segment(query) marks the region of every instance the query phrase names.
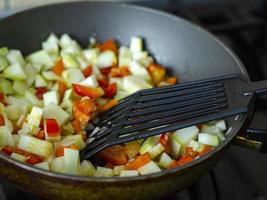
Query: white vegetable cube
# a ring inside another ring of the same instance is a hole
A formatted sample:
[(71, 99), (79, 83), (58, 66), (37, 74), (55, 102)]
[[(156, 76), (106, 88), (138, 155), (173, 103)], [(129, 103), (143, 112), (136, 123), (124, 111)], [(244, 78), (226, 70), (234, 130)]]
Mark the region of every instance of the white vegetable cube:
[(173, 160), (172, 159), (167, 153), (163, 152), (160, 157), (159, 160), (159, 164), (161, 167), (168, 168), (172, 162)]
[(132, 37), (131, 40), (130, 46), (130, 50), (133, 52), (138, 52), (142, 51), (143, 47), (142, 40), (140, 37)]
[(7, 126), (0, 126), (0, 146), (13, 146), (15, 145), (14, 142), (11, 131)]
[(119, 62), (119, 67), (131, 66), (130, 65), (130, 64), (132, 60), (132, 52), (126, 47), (122, 47), (124, 46), (120, 47), (119, 52), (119, 58), (118, 56)]
[(6, 106), (5, 111), (9, 119), (14, 121), (18, 119), (21, 115), (22, 113), (23, 115), (23, 112), (20, 105), (16, 104), (12, 105), (10, 105)]
[(35, 87), (46, 87), (47, 85), (46, 80), (45, 82), (44, 78), (40, 75), (39, 74), (35, 76)]
[(138, 176), (139, 174), (137, 170), (122, 170), (120, 174), (120, 177), (127, 177)]
[(47, 42), (43, 42), (42, 45), (42, 47), (47, 53), (56, 54), (59, 52), (59, 48), (57, 43), (51, 42), (45, 41)]
[(98, 55), (99, 57), (100, 52), (99, 48), (91, 48), (93, 49), (89, 49), (83, 50), (83, 54), (90, 63), (95, 64), (97, 63)]
[(59, 103), (59, 98), (60, 100), (59, 93), (56, 91), (49, 91), (43, 94), (43, 98), (44, 104), (45, 106), (52, 102), (58, 105)]
[(26, 151), (42, 156), (46, 158), (50, 156), (51, 155), (53, 151), (53, 147), (52, 143), (48, 142), (49, 141), (42, 140), (26, 135), (21, 135), (19, 139), (18, 145), (18, 149), (19, 148)]
[(143, 154), (149, 151), (150, 150), (158, 143), (159, 139), (155, 137), (150, 137), (144, 141), (139, 151), (140, 154)]
[(70, 146), (74, 144), (78, 147), (79, 151), (80, 150), (86, 146), (82, 137), (80, 134), (75, 134), (77, 135), (69, 135), (65, 137), (61, 140), (59, 144), (61, 145), (59, 146)]
[(94, 166), (91, 162), (87, 160), (83, 160), (80, 167), (80, 172), (81, 170), (80, 174), (86, 176), (93, 176), (95, 174), (96, 170)]
[(201, 129), (201, 132), (204, 133), (210, 133), (208, 134), (216, 135), (220, 141), (223, 141), (225, 138), (225, 136), (223, 132), (219, 127), (215, 125), (216, 126), (203, 125)]
[(111, 77), (110, 79), (110, 83), (116, 83), (117, 87), (117, 90), (123, 90), (123, 78), (117, 78)]
[(6, 58), (0, 55), (0, 71), (2, 71), (7, 67), (8, 67), (9, 64)]
[(176, 138), (172, 136), (170, 141), (171, 143), (172, 152), (172, 156), (175, 158), (178, 158), (179, 157), (182, 146)]
[(74, 55), (70, 54), (71, 53), (61, 52), (62, 61), (63, 61), (65, 67), (68, 68), (77, 68), (79, 65)]
[(27, 58), (31, 63), (36, 64), (42, 65), (46, 67), (46, 69), (50, 69), (54, 64), (53, 60), (52, 59), (48, 53), (44, 50), (39, 50), (41, 51), (37, 51), (29, 55)]
[(200, 152), (203, 148), (203, 144), (201, 144), (201, 143), (194, 140), (191, 140), (187, 146), (192, 148), (194, 152), (195, 151)]
[(60, 38), (59, 45), (60, 43), (61, 48), (64, 48), (62, 49), (69, 47), (67, 46), (71, 45), (72, 41), (73, 41), (71, 37), (67, 34), (63, 34)]
[(123, 86), (124, 90), (128, 92), (130, 94), (134, 93), (135, 92), (140, 90), (152, 88), (152, 86), (146, 81), (142, 78), (141, 77), (132, 75), (133, 76), (127, 76), (123, 78)]
[(25, 64), (25, 61), (23, 57), (21, 52), (18, 50), (9, 50), (8, 55), (7, 53), (6, 57), (10, 64), (18, 64), (22, 66), (26, 65)]
[(64, 125), (69, 119), (70, 117), (70, 115), (59, 106), (56, 104), (52, 102), (49, 103), (49, 104), (44, 107), (43, 113), (43, 117), (46, 118), (53, 118), (57, 120), (57, 122), (59, 125), (60, 126)]
[(27, 119), (27, 123), (31, 124), (38, 127), (40, 124), (42, 117), (43, 113), (43, 109), (39, 107), (35, 106), (33, 106), (31, 112), (28, 116)]
[(115, 176), (116, 176), (120, 175), (122, 170), (125, 170), (125, 166), (121, 165), (119, 166), (114, 166), (113, 171)]
[(58, 44), (59, 43), (59, 39), (58, 38), (54, 33), (50, 33), (46, 41), (46, 42), (53, 43), (54, 43)]
[(16, 93), (20, 95), (24, 95), (26, 90), (27, 90), (29, 86), (28, 85), (26, 81), (16, 80), (18, 81), (14, 81), (13, 84), (13, 89)]
[(117, 64), (117, 60), (116, 56), (114, 52), (110, 50), (107, 50), (101, 53), (100, 54), (97, 61), (97, 66), (100, 68), (105, 68), (110, 67), (115, 64)]
[(42, 74), (43, 78), (48, 81), (63, 81), (63, 79), (59, 76), (53, 72), (51, 71), (43, 71)]
[(71, 85), (73, 83), (79, 83), (85, 79), (85, 78), (81, 70), (77, 68), (69, 68), (71, 69), (64, 70), (62, 74), (62, 76), (68, 85)]
[(203, 144), (214, 146), (217, 146), (219, 143), (218, 137), (216, 135), (212, 135), (207, 133), (199, 133), (198, 138), (198, 142), (199, 142)]
[(150, 81), (151, 79), (151, 78), (146, 68), (141, 65), (141, 64), (136, 61), (132, 61), (130, 65), (130, 71), (133, 75), (142, 77), (145, 80)]
[(26, 90), (24, 94), (24, 98), (28, 101), (29, 101), (31, 105), (37, 106), (41, 107), (42, 105), (42, 101), (40, 101), (37, 97), (32, 91), (28, 90)]
[(101, 176), (106, 177), (111, 177), (115, 174), (113, 174), (113, 170), (109, 168), (103, 167), (97, 167), (97, 169), (95, 175), (96, 176), (103, 177)]
[(93, 88), (97, 88), (99, 85), (95, 76), (93, 75), (92, 75), (88, 77), (81, 82), (79, 84), (89, 87)]
[(59, 157), (55, 158), (51, 163), (50, 166), (51, 171), (54, 172), (63, 173), (64, 171), (64, 158), (65, 160), (64, 156)]
[(63, 108), (68, 109), (68, 108), (72, 108), (72, 98), (73, 92), (72, 94), (72, 89), (69, 89), (65, 91), (64, 96), (62, 102), (60, 106)]
[(80, 161), (79, 152), (78, 150), (68, 149), (70, 148), (65, 148), (64, 151), (64, 173), (76, 175), (80, 174), (79, 173), (79, 169)]
[(13, 153), (9, 156), (12, 158), (18, 161), (22, 162), (26, 162), (26, 157), (22, 155), (15, 153)]
[(215, 125), (217, 127), (222, 131), (225, 131), (226, 129), (226, 127), (225, 120), (220, 120), (216, 122)]
[(138, 169), (138, 172), (142, 175), (150, 174), (153, 173), (160, 172), (161, 170), (158, 166), (154, 161), (150, 161), (150, 162), (143, 166)]
[(195, 126), (191, 126), (189, 127), (177, 130), (173, 133), (173, 137), (181, 144), (185, 145), (191, 141), (191, 140), (196, 139), (199, 132), (199, 129)]
[(41, 169), (48, 170), (50, 169), (49, 164), (48, 162), (40, 162), (42, 163), (34, 164), (34, 166)]
[(154, 159), (155, 158), (163, 152), (165, 148), (164, 147), (161, 143), (158, 143), (157, 145), (152, 148), (148, 150), (149, 156), (150, 154), (151, 159)]
[(12, 80), (25, 80), (26, 78), (26, 74), (21, 64), (17, 63), (12, 65), (11, 65), (4, 70), (3, 73), (4, 77), (8, 78)]

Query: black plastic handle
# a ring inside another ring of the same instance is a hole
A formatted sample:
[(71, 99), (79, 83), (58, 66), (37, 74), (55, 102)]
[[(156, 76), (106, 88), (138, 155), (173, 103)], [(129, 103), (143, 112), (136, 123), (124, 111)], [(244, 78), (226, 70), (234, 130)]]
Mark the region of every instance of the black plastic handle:
[(255, 92), (257, 96), (259, 96), (266, 95), (267, 93), (267, 80), (261, 80), (263, 81), (253, 82), (252, 85), (253, 89)]

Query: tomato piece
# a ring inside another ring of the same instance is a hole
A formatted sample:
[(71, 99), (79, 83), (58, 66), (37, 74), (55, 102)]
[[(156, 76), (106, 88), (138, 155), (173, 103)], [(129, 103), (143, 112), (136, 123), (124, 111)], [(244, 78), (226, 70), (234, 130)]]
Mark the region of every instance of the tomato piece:
[(117, 91), (117, 85), (116, 83), (112, 83), (107, 86), (108, 87), (103, 88), (104, 92), (105, 92), (104, 97), (109, 98), (110, 98), (114, 97)]
[(68, 87), (64, 82), (60, 81), (58, 81), (58, 87), (60, 96), (63, 97), (65, 92), (68, 88)]
[(101, 88), (92, 88), (85, 86), (77, 84), (72, 84), (73, 91), (78, 95), (81, 96), (87, 96), (93, 98), (97, 98), (103, 95), (103, 92)]
[(179, 166), (176, 160), (173, 160), (167, 168), (167, 169), (171, 169), (176, 167)]
[(96, 105), (94, 101), (91, 99), (86, 97), (84, 98), (83, 98), (79, 101), (77, 105), (80, 110), (84, 113), (88, 115), (95, 111), (96, 109)]
[(104, 42), (99, 46), (101, 52), (102, 51), (110, 50), (116, 53), (118, 52), (117, 46), (114, 40), (112, 39), (110, 39)]
[(56, 120), (54, 119), (45, 119), (46, 131), (48, 135), (48, 136), (52, 136), (59, 135), (60, 133), (60, 129)]
[(73, 115), (74, 119), (78, 120), (80, 123), (81, 124), (86, 124), (91, 118), (91, 116), (81, 111), (78, 105), (79, 105), (79, 102), (74, 102), (73, 105), (72, 112), (73, 110)]
[(107, 162), (109, 162), (113, 165), (123, 165), (127, 163), (128, 161), (128, 157), (124, 146), (122, 145), (115, 145), (111, 147), (109, 147), (105, 149), (100, 152), (99, 151), (99, 156), (104, 160)]
[(7, 103), (5, 97), (3, 93), (0, 93), (0, 102), (5, 105), (7, 105)]
[(85, 77), (87, 77), (91, 76), (92, 72), (93, 72), (93, 68), (92, 65), (90, 65), (86, 67), (82, 72)]
[(110, 71), (112, 77), (122, 77), (130, 75), (131, 73), (128, 67), (115, 67), (111, 69), (111, 73)]
[(197, 157), (199, 153), (196, 151), (194, 151), (192, 147), (186, 147), (185, 150), (184, 155), (188, 155), (192, 157), (193, 158)]
[(64, 64), (62, 60), (63, 59), (59, 59), (59, 61), (58, 59), (52, 69), (52, 71), (56, 74), (60, 76), (64, 70)]
[(43, 161), (43, 159), (38, 156), (32, 155), (32, 154), (28, 156), (26, 160), (27, 163), (30, 164), (34, 165), (35, 164), (39, 163)]
[(97, 80), (99, 85), (101, 88), (105, 88), (108, 87), (109, 84), (107, 83), (109, 82), (104, 79), (100, 79), (98, 80)]
[(35, 137), (39, 139), (44, 140), (45, 138), (45, 134), (44, 130), (40, 130), (40, 132), (39, 130)]
[(107, 102), (107, 103), (100, 107), (99, 108), (99, 112), (103, 112), (108, 110), (118, 104), (118, 101), (115, 99), (113, 99)]
[(202, 156), (208, 153), (213, 149), (212, 146), (208, 145), (204, 145), (203, 150), (201, 152), (200, 151), (198, 155), (201, 156)]
[(170, 77), (166, 79), (166, 81), (167, 83), (172, 85), (177, 83), (177, 78), (173, 76), (174, 77)]
[(165, 150), (164, 151), (169, 154), (170, 152), (171, 154), (171, 144), (169, 138), (170, 137), (166, 134), (161, 134), (159, 142), (163, 145)]
[(177, 165), (180, 166), (184, 165), (194, 160), (195, 159), (191, 156), (189, 155), (185, 155), (181, 157), (180, 157), (178, 161), (177, 160)]
[(157, 86), (160, 82), (164, 81), (166, 73), (166, 72), (165, 68), (159, 65), (155, 64), (151, 64), (148, 68), (148, 70), (152, 78), (153, 81)]
[(42, 100), (43, 98), (43, 94), (47, 92), (48, 91), (46, 87), (39, 87), (35, 88), (36, 90), (35, 95), (36, 95), (38, 99)]
[(106, 67), (108, 68), (104, 68), (100, 69), (101, 73), (106, 76), (110, 74), (111, 70), (111, 67)]
[(4, 147), (4, 149), (3, 147), (1, 151), (10, 156), (13, 152), (13, 147)]
[(0, 126), (4, 126), (5, 124), (5, 120), (3, 115), (1, 113), (0, 116)]
[(125, 145), (126, 151), (127, 154), (129, 159), (131, 159), (135, 157), (139, 152), (141, 146), (138, 142), (134, 141), (132, 142), (130, 142)]
[(144, 153), (146, 154), (143, 154), (139, 156), (138, 156), (132, 161), (126, 164), (125, 167), (126, 170), (136, 170), (141, 167), (150, 162), (151, 160), (151, 159), (148, 153)]

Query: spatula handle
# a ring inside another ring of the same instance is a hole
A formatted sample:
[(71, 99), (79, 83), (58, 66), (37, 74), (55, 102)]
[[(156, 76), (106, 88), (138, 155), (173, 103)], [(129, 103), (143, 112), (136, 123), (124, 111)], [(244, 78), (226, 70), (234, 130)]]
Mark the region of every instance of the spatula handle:
[(253, 82), (252, 85), (253, 89), (255, 92), (257, 96), (259, 96), (266, 95), (267, 93), (267, 80), (261, 80), (263, 81)]

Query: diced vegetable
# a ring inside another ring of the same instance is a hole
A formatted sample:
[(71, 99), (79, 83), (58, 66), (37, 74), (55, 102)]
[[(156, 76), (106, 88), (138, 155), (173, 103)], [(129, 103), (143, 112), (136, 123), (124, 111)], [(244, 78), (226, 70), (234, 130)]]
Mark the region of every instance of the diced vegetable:
[(83, 55), (87, 58), (88, 61), (94, 65), (97, 63), (97, 59), (100, 53), (100, 52), (99, 48), (94, 48), (90, 49), (87, 49), (83, 51)]
[(130, 64), (132, 60), (132, 52), (126, 47), (120, 47), (119, 52), (119, 67), (130, 66)]
[(18, 161), (22, 162), (26, 162), (26, 157), (17, 153), (13, 153), (9, 156), (12, 158)]
[(32, 137), (25, 135), (21, 135), (19, 139), (18, 145), (18, 149), (19, 148), (26, 151), (42, 156), (46, 158), (50, 156), (52, 154), (53, 150), (53, 148), (52, 143)]
[(125, 145), (126, 151), (127, 154), (129, 159), (131, 159), (135, 157), (139, 152), (139, 150), (141, 146), (137, 141), (132, 141), (134, 142), (130, 142)]
[(114, 52), (115, 53), (117, 53), (118, 49), (117, 50), (117, 46), (114, 40), (110, 39), (104, 42), (99, 46), (100, 50), (100, 51), (104, 52), (102, 51), (110, 50)]
[(3, 73), (4, 77), (8, 78), (12, 80), (25, 80), (26, 78), (26, 74), (22, 66), (18, 63), (11, 65), (4, 70)]
[(159, 164), (161, 167), (168, 168), (172, 162), (173, 161), (169, 155), (167, 153), (163, 152), (160, 157), (159, 160)]
[(44, 126), (45, 133), (45, 137), (47, 141), (60, 141), (60, 129), (58, 125), (56, 120), (54, 119), (45, 119)]
[(222, 131), (225, 131), (226, 129), (226, 125), (224, 120), (220, 120), (216, 122), (215, 125), (217, 127)]
[(44, 107), (43, 112), (43, 117), (46, 118), (54, 118), (58, 121), (57, 122), (59, 125), (60, 126), (64, 125), (69, 119), (70, 118), (69, 114), (56, 104), (52, 102), (49, 103), (49, 104)]
[(127, 76), (123, 78), (123, 86), (124, 90), (128, 92), (130, 94), (135, 92), (139, 90), (152, 88), (152, 86), (147, 82), (140, 77), (138, 76)]
[(30, 87), (28, 86), (27, 82), (23, 81), (16, 80), (18, 81), (14, 81), (13, 86), (13, 88), (14, 92), (20, 95), (24, 95), (26, 90)]
[(62, 76), (68, 85), (71, 85), (73, 83), (80, 83), (83, 79), (84, 81), (84, 76), (81, 70), (77, 68), (71, 68), (63, 71)]
[(115, 176), (121, 175), (120, 174), (123, 169), (124, 170), (125, 170), (125, 166), (123, 165), (118, 165), (120, 166), (116, 166), (113, 168), (113, 172)]
[(43, 162), (35, 164), (34, 165), (34, 166), (41, 169), (48, 170), (50, 169), (49, 164), (48, 162)]
[(12, 84), (11, 82), (5, 79), (1, 80), (0, 81), (0, 93), (7, 94), (13, 94), (14, 90), (13, 92)]
[(142, 51), (143, 47), (142, 46), (142, 39), (139, 37), (132, 37), (131, 40), (130, 46), (130, 50), (133, 52), (138, 52)]
[(161, 170), (155, 162), (151, 161), (150, 162), (143, 166), (138, 169), (138, 172), (142, 175), (150, 174), (153, 173), (160, 172)]
[(55, 64), (54, 63), (52, 59), (48, 53), (44, 50), (40, 50), (40, 51), (35, 52), (29, 55), (27, 58), (31, 63), (45, 66), (46, 71), (47, 70), (52, 68), (51, 67)]
[(145, 154), (138, 156), (132, 161), (126, 164), (125, 167), (126, 170), (136, 170), (145, 165), (151, 161), (151, 159), (148, 153), (145, 153)]
[(199, 129), (195, 126), (190, 126), (192, 127), (188, 127), (186, 128), (180, 129), (174, 132), (172, 137), (174, 137), (179, 143), (184, 145), (188, 144), (191, 140), (196, 139), (199, 132)]
[(166, 73), (166, 71), (162, 66), (155, 64), (151, 64), (148, 68), (148, 70), (152, 78), (153, 82), (157, 85), (161, 82), (164, 81)]
[(49, 91), (43, 94), (44, 106), (45, 104), (45, 106), (52, 102), (58, 105), (59, 103), (60, 98), (58, 92), (56, 91)]
[(212, 146), (217, 146), (219, 143), (218, 137), (216, 135), (212, 135), (207, 133), (199, 133), (198, 138), (198, 140), (200, 143)]
[(8, 53), (9, 49), (6, 47), (1, 47), (0, 50), (0, 56), (6, 56)]
[(175, 159), (179, 157), (182, 146), (178, 140), (177, 141), (176, 137), (172, 137), (174, 136), (172, 135), (170, 143), (171, 143), (172, 151), (171, 150), (172, 155)]
[(63, 138), (59, 143), (60, 146), (70, 146), (74, 144), (75, 145), (79, 148), (77, 149), (80, 150), (85, 147), (85, 144), (81, 135), (79, 134), (77, 135), (69, 135)]
[(35, 78), (35, 87), (46, 87), (47, 85), (46, 81), (44, 79), (41, 75), (36, 75)]
[(147, 139), (143, 142), (143, 143), (139, 151), (140, 154), (143, 154), (147, 152), (151, 149), (158, 143), (159, 139), (156, 137), (151, 137)]
[(14, 105), (10, 105), (6, 106), (5, 111), (7, 115), (8, 118), (13, 121), (18, 120), (18, 119), (21, 115), (22, 113), (23, 115), (23, 112), (20, 105), (16, 104)]
[(79, 173), (79, 169), (80, 161), (79, 152), (78, 150), (68, 149), (70, 148), (65, 148), (64, 151), (64, 173), (78, 175)]
[(95, 174), (96, 170), (92, 163), (91, 162), (87, 160), (83, 160), (81, 163), (81, 169), (80, 167), (81, 171), (81, 175), (86, 176), (93, 176)]
[(14, 146), (14, 141), (12, 136), (11, 131), (7, 126), (0, 126), (0, 146)]
[(69, 89), (65, 91), (64, 96), (62, 102), (60, 106), (63, 108), (68, 109), (72, 107), (72, 96), (73, 94), (71, 89)]
[(203, 148), (203, 144), (201, 144), (201, 143), (194, 140), (191, 140), (188, 145), (188, 147), (190, 147), (195, 151), (200, 152)]
[(151, 79), (151, 78), (148, 72), (145, 67), (141, 66), (137, 61), (132, 61), (130, 64), (130, 68), (129, 68), (132, 74), (136, 76), (138, 76), (147, 81), (150, 81)]
[(77, 68), (79, 65), (77, 61), (73, 55), (69, 53), (63, 52), (65, 53), (61, 53), (62, 59), (65, 67), (68, 68)]
[(139, 174), (137, 170), (122, 170), (120, 174), (121, 177), (127, 177), (138, 176)]
[(95, 175), (95, 176), (112, 177), (113, 175), (113, 170), (108, 168), (102, 167), (97, 167), (97, 169)]
[(19, 64), (20, 66), (24, 66), (25, 64), (24, 58), (23, 57), (20, 51), (18, 50), (9, 50), (9, 51), (6, 56), (7, 59), (9, 63), (13, 65), (15, 64)]
[(100, 88), (93, 88), (85, 86), (78, 84), (72, 84), (72, 88), (74, 92), (80, 96), (85, 96), (93, 98), (97, 98), (102, 96), (104, 93), (102, 89)]
[(91, 76), (90, 76), (85, 79), (81, 82), (78, 84), (85, 86), (93, 88), (97, 88), (99, 85), (95, 76), (93, 75)]
[(155, 158), (163, 152), (165, 148), (164, 147), (161, 143), (158, 143), (157, 145), (148, 150), (149, 154), (152, 160), (153, 159)]
[(52, 172), (56, 172), (63, 173), (64, 171), (64, 159), (65, 159), (63, 155), (62, 157), (58, 157), (53, 160), (52, 161), (50, 165), (51, 170)]
[(109, 50), (107, 50), (101, 53), (100, 54), (97, 61), (97, 65), (99, 68), (103, 68), (110, 67), (116, 64), (117, 64), (117, 60), (116, 56), (114, 52)]
[(116, 165), (123, 165), (127, 163), (128, 162), (128, 158), (125, 147), (121, 145), (114, 145), (116, 146), (112, 146), (105, 149), (100, 152), (99, 153), (100, 157), (104, 160), (111, 163), (111, 164)]
[(8, 67), (9, 64), (6, 58), (0, 55), (0, 73), (2, 71), (7, 67)]

